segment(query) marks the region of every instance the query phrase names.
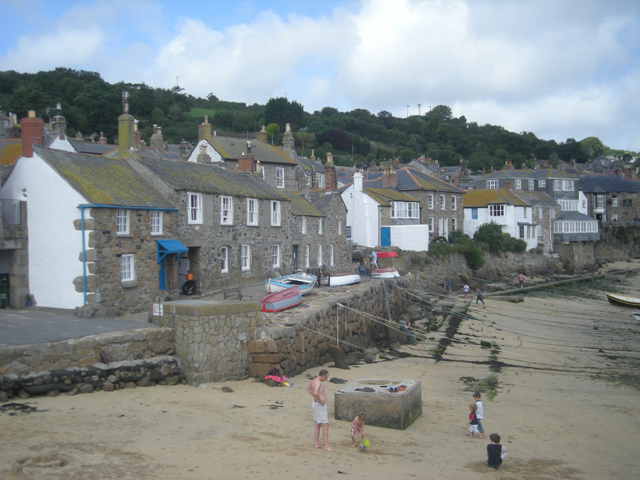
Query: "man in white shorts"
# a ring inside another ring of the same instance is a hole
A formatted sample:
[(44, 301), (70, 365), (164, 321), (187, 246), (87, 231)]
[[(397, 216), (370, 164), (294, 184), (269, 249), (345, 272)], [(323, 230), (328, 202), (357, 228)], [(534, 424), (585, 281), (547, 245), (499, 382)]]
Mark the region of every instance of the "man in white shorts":
[[(323, 448), (325, 451), (332, 452), (335, 451), (328, 446), (328, 430), (329, 426), (328, 422), (327, 399), (324, 389), (321, 383), (327, 380), (329, 376), (329, 372), (324, 369), (320, 371), (318, 376), (312, 380), (311, 384), (307, 388), (307, 390), (313, 398), (312, 407), (315, 425), (315, 448)], [(320, 427), (322, 426), (324, 442), (324, 446), (321, 446), (319, 442)]]

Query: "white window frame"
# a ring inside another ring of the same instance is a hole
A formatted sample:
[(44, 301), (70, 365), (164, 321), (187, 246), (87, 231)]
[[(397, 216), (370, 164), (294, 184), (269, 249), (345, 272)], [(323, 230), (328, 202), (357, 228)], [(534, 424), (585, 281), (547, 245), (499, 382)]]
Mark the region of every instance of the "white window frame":
[(434, 196), (433, 194), (429, 194), (428, 197), (428, 208), (429, 210), (433, 210), (434, 208)]
[(542, 235), (542, 227), (541, 225), (537, 225), (536, 228), (536, 236), (541, 237)]
[(163, 231), (163, 212), (158, 210), (151, 210), (150, 213), (150, 231), (151, 235), (162, 235)]
[(434, 232), (435, 223), (435, 219), (434, 217), (430, 217), (428, 218), (429, 232), (432, 233)]
[(116, 235), (130, 235), (130, 210), (124, 209), (116, 209)]
[(334, 260), (334, 246), (333, 244), (329, 246), (330, 264), (330, 266), (334, 266), (335, 265)]
[(618, 197), (616, 196), (612, 196), (612, 207), (617, 207), (618, 205)]
[(599, 194), (594, 196), (595, 200), (596, 208), (599, 209), (603, 209), (604, 207), (604, 195)]
[(259, 220), (258, 208), (259, 208), (258, 200), (250, 198), (251, 199), (247, 199), (247, 226), (258, 226)]
[(541, 188), (545, 188), (546, 186), (546, 180), (539, 180), (538, 183), (538, 187)]
[(556, 211), (553, 207), (549, 209), (549, 215), (550, 219), (554, 219), (556, 216)]
[(553, 186), (554, 191), (562, 191), (562, 181), (560, 180), (554, 180), (554, 188)]
[(499, 180), (487, 180), (486, 183), (486, 188), (489, 189), (498, 189), (499, 187)]
[(135, 269), (134, 254), (122, 254), (120, 260), (120, 278), (121, 282), (127, 282), (135, 280)]
[(440, 195), (440, 210), (445, 210), (446, 208), (446, 199), (445, 195)]
[(323, 253), (322, 244), (318, 244), (317, 255), (317, 266), (320, 267), (323, 265)]
[(342, 234), (342, 224), (341, 220), (338, 220), (338, 235), (341, 236)]
[(503, 204), (491, 204), (487, 207), (489, 207), (489, 215), (490, 217), (494, 217), (505, 216), (505, 205)]
[(522, 183), (521, 179), (516, 179), (515, 182), (515, 189), (517, 190), (521, 190), (522, 188)]
[(452, 195), (451, 200), (451, 210), (457, 210), (457, 199), (455, 195)]
[(574, 190), (573, 185), (574, 182), (570, 180), (564, 180), (563, 183), (563, 191), (572, 191)]
[(391, 202), (391, 218), (419, 218), (419, 206), (418, 202)]
[(220, 256), (221, 264), (220, 262), (221, 269), (221, 273), (228, 273), (229, 271), (229, 249), (227, 246), (223, 246), (220, 250)]
[(243, 271), (247, 271), (251, 269), (251, 246), (249, 245), (245, 244), (241, 245), (241, 270)]
[(271, 201), (270, 206), (271, 226), (281, 226), (281, 201)]
[(304, 234), (302, 235), (307, 234), (307, 218), (308, 217), (304, 216), (302, 218), (301, 233)]
[(528, 180), (528, 189), (529, 191), (533, 191), (535, 189), (534, 180)]
[(187, 205), (188, 220), (188, 224), (203, 224), (202, 203), (202, 193), (193, 193), (189, 192), (187, 195), (188, 204)]
[(310, 245), (306, 245), (305, 244), (304, 259), (305, 268), (310, 268)]
[(456, 226), (457, 220), (456, 218), (451, 218), (451, 231), (453, 231), (457, 229), (457, 224)]
[(285, 188), (285, 169), (282, 167), (276, 167), (276, 187), (279, 188)]
[(317, 188), (320, 189), (325, 188), (325, 175), (323, 174), (317, 174)]
[(279, 268), (280, 266), (280, 245), (275, 244), (277, 245), (272, 245), (272, 267), (275, 268)]
[(321, 235), (323, 234), (323, 219), (321, 218), (319, 218), (318, 227), (318, 234)]
[(612, 216), (612, 221), (618, 221), (618, 215), (617, 213), (613, 213)]
[(233, 197), (227, 196), (220, 196), (220, 225), (233, 225)]

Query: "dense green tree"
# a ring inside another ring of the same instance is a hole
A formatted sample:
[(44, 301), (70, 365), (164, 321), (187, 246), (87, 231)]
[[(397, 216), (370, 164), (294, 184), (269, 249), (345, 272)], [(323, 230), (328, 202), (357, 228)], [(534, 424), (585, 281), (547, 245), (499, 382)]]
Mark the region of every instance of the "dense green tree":
[(276, 123), (280, 127), (281, 131), (285, 130), (286, 123), (290, 123), (292, 130), (296, 131), (303, 126), (304, 109), (302, 105), (296, 101), (290, 101), (286, 98), (282, 97), (272, 98), (266, 103), (264, 116), (266, 123)]

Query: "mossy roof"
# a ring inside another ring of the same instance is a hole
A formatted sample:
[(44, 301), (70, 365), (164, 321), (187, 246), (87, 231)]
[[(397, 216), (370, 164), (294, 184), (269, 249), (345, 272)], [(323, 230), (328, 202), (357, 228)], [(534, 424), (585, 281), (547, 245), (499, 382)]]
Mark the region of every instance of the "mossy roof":
[(286, 194), (286, 196), (292, 203), (291, 210), (293, 215), (300, 216), (307, 216), (322, 217), (326, 216), (324, 212), (319, 208), (317, 207), (308, 199), (305, 196), (297, 194)]
[(541, 191), (526, 191), (518, 190), (516, 191), (512, 191), (514, 194), (532, 206), (540, 206), (555, 207), (559, 207), (558, 203), (546, 193)]
[(364, 192), (370, 196), (380, 204), (386, 206), (390, 206), (390, 202), (394, 201), (411, 202), (420, 202), (415, 198), (410, 196), (392, 189), (386, 188), (363, 188)]
[(249, 198), (255, 198), (290, 201), (287, 197), (256, 175), (249, 173), (235, 171), (223, 166), (208, 165), (175, 160), (167, 160), (142, 156), (140, 162), (143, 164), (168, 185), (175, 190)]
[[(289, 157), (280, 150), (270, 145), (259, 140), (249, 140), (252, 144), (252, 154), (254, 159), (263, 163), (297, 165), (295, 161)], [(247, 140), (230, 137), (218, 136), (212, 136), (210, 142), (213, 148), (220, 153), (221, 157), (226, 160), (237, 160), (239, 156), (247, 151)]]
[(43, 148), (34, 145), (34, 153), (45, 161), (61, 175), (69, 184), (92, 204), (96, 204), (129, 207), (148, 207), (174, 209), (174, 205), (130, 167), (126, 161), (85, 154), (80, 154)]
[(504, 189), (479, 189), (477, 190), (471, 190), (463, 195), (463, 204), (465, 208), (474, 207), (485, 207), (490, 204), (503, 204), (519, 206), (529, 206), (529, 204), (520, 198), (510, 190)]

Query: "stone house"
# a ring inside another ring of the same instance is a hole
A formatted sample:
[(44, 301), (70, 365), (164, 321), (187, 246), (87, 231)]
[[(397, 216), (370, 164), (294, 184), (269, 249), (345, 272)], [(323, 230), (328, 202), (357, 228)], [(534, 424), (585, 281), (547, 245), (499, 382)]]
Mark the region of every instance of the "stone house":
[(561, 213), (561, 209), (558, 203), (556, 202), (544, 192), (528, 191), (511, 191), (533, 208), (532, 211), (531, 222), (535, 229), (535, 234), (538, 246), (543, 248), (546, 253), (553, 253), (553, 241), (554, 243), (553, 228), (555, 219), (559, 217)]
[(588, 215), (603, 223), (615, 222), (619, 224), (631, 224), (636, 223), (635, 219), (640, 215), (640, 206), (638, 200), (638, 192), (640, 188), (640, 182), (636, 180), (629, 180), (613, 174), (606, 174), (602, 175), (584, 175), (579, 177), (578, 186), (585, 196), (585, 203)]

